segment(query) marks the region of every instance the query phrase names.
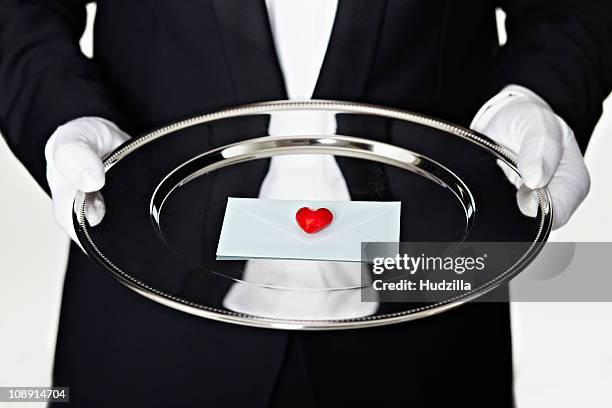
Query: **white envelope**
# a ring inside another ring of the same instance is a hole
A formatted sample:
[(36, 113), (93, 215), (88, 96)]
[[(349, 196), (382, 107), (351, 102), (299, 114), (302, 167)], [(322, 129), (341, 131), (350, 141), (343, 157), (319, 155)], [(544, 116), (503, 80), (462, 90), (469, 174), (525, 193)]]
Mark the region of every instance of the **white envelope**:
[[(259, 258), (343, 261), (361, 261), (361, 242), (399, 242), (401, 202), (281, 200), (235, 198), (229, 197), (216, 254), (219, 260), (255, 259)], [(332, 223), (324, 229), (314, 234), (307, 234), (299, 228), (295, 220), (295, 214), (300, 207), (319, 208), (328, 208), (334, 215)]]

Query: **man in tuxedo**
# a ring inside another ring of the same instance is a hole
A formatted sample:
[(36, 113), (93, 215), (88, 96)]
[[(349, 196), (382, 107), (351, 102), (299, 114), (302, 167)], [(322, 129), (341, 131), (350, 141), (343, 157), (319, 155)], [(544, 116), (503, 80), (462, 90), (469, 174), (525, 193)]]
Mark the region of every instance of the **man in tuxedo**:
[[(556, 227), (566, 222), (589, 190), (589, 177), (581, 157), (612, 84), (612, 13), (609, 1), (533, 0), (339, 0), (298, 2), (273, 0), (97, 1), (93, 60), (82, 55), (77, 44), (85, 25), (85, 0), (1, 1), (0, 8), (0, 121), (8, 144), (44, 190), (52, 195), (58, 220), (71, 235), (70, 203), (75, 190), (96, 191), (105, 183), (100, 157), (133, 135), (185, 117), (230, 106), (267, 100), (316, 98), (365, 102), (422, 112), (480, 130), (519, 153), (518, 166), (524, 181), (516, 180), (518, 204), (525, 213), (533, 212), (532, 189), (548, 185), (552, 195)], [(512, 406), (512, 374), (508, 304), (474, 304), (419, 321), (358, 331), (292, 332), (241, 327), (193, 317), (141, 298), (122, 286), (72, 245), (65, 283), (54, 371), (54, 385), (71, 387), (71, 403), (76, 406), (217, 406), (222, 407), (311, 406)], [(274, 196), (281, 188), (271, 180), (292, 170), (275, 161), (250, 174), (248, 195)], [(507, 12), (508, 44), (499, 48), (495, 20), (496, 6)], [(355, 170), (320, 161), (349, 185), (359, 181)], [(101, 195), (88, 219), (95, 224), (105, 213)], [(329, 184), (330, 194), (339, 189)]]

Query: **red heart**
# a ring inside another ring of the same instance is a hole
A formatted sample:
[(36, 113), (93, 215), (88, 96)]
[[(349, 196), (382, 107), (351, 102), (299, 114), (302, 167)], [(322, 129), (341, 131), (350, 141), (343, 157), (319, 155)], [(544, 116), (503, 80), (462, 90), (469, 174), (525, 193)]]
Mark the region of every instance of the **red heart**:
[(298, 224), (302, 230), (309, 234), (315, 233), (325, 228), (332, 222), (333, 216), (332, 212), (326, 208), (321, 208), (314, 210), (306, 207), (302, 207), (297, 212), (295, 217)]

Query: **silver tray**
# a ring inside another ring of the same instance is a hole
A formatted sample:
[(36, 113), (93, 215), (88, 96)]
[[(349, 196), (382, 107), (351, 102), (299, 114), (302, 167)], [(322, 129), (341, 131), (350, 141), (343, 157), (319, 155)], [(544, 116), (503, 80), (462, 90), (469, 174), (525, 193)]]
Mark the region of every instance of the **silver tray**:
[[(551, 201), (547, 189), (538, 190), (539, 210), (535, 218), (524, 217), (515, 206), (513, 188), (506, 181), (499, 163), (516, 172), (515, 154), (485, 136), (447, 122), (411, 112), (356, 103), (328, 101), (289, 102), (279, 101), (240, 106), (179, 121), (131, 140), (103, 159), (108, 179), (102, 191), (108, 209), (100, 225), (90, 226), (84, 215), (93, 195), (78, 192), (75, 201), (73, 219), (79, 241), (88, 255), (133, 291), (157, 302), (194, 315), (236, 324), (269, 328), (316, 330), (358, 328), (403, 322), (438, 314), (473, 300), (503, 285), (525, 268), (540, 251), (549, 234), (552, 223)], [(339, 264), (315, 261), (280, 264), (287, 271), (280, 283), (266, 271), (277, 271), (279, 261), (265, 261), (252, 272), (252, 262), (218, 262), (213, 256), (227, 196), (257, 196), (260, 181), (266, 173), (268, 160), (275, 155), (322, 154), (335, 156), (345, 174), (350, 173), (348, 187), (353, 199), (399, 200), (408, 219), (402, 221), (402, 241), (520, 241), (527, 245), (508, 265), (467, 292), (423, 304), (415, 302), (378, 303), (361, 301), (365, 283)], [(286, 126), (284, 134), (267, 135), (271, 119), (291, 114), (332, 116), (338, 127), (315, 134), (303, 131), (299, 120)], [(323, 285), (302, 280), (304, 269), (342, 275), (336, 284)]]

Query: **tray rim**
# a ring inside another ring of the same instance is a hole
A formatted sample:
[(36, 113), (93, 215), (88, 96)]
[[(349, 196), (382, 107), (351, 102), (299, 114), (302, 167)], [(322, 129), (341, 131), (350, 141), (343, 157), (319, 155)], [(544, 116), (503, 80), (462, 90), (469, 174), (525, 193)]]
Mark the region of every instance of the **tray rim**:
[[(552, 203), (547, 187), (535, 190), (538, 200), (540, 220), (538, 232), (526, 253), (506, 271), (487, 283), (479, 290), (473, 289), (469, 295), (462, 295), (416, 309), (368, 317), (338, 320), (292, 320), (261, 317), (223, 310), (194, 303), (148, 286), (120, 269), (99, 250), (90, 236), (85, 216), (85, 208), (90, 195), (79, 191), (75, 195), (73, 211), (73, 223), (78, 240), (85, 252), (123, 284), (141, 295), (166, 306), (191, 314), (210, 319), (247, 326), (273, 329), (296, 330), (332, 330), (365, 328), (397, 323), (423, 318), (444, 312), (469, 302), (495, 289), (521, 272), (541, 250), (549, 236), (552, 226)], [(116, 163), (139, 148), (159, 138), (185, 128), (217, 120), (241, 116), (267, 113), (271, 111), (312, 110), (338, 111), (345, 113), (366, 114), (411, 122), (440, 130), (462, 138), (483, 148), (516, 171), (516, 154), (505, 146), (498, 144), (482, 134), (437, 118), (399, 109), (361, 103), (325, 100), (291, 101), (282, 100), (256, 103), (227, 108), (216, 112), (199, 115), (173, 123), (131, 139), (103, 158), (105, 171), (109, 171)]]

